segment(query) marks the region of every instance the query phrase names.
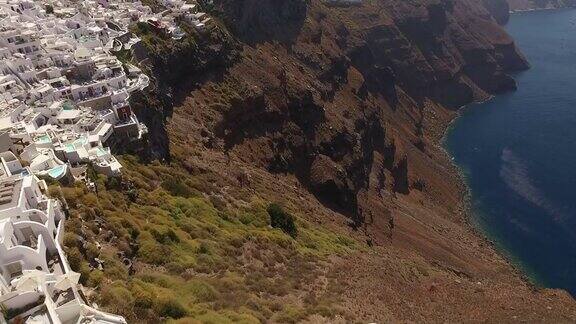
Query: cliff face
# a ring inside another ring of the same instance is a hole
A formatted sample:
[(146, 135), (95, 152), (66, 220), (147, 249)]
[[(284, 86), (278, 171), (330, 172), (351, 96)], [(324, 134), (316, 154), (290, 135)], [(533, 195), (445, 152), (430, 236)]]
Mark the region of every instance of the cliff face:
[[(461, 320), (473, 316), (477, 320), (509, 320), (516, 309), (530, 310), (541, 301), (563, 304), (565, 309), (575, 309), (570, 297), (554, 292), (533, 292), (493, 250), (469, 228), (463, 209), (464, 190), (456, 171), (439, 145), (444, 131), (460, 106), (515, 88), (515, 81), (506, 73), (528, 68), (528, 64), (511, 39), (498, 25), (507, 21), (508, 5), (500, 0), (368, 0), (359, 5), (334, 4), (318, 0), (214, 0), (212, 14), (218, 16), (234, 50), (213, 53), (219, 69), (177, 69), (181, 65), (194, 67), (195, 56), (184, 53), (182, 58), (161, 66), (160, 78), (178, 72), (177, 81), (169, 77), (171, 103), (176, 106), (156, 139), (167, 155), (169, 146), (172, 160), (184, 166), (191, 174), (210, 173), (223, 185), (208, 194), (234, 198), (234, 189), (248, 187), (259, 197), (297, 207), (297, 212), (313, 222), (333, 226), (368, 244), (373, 252), (335, 261), (333, 271), (338, 284), (349, 288), (342, 297), (349, 308), (369, 320)], [(559, 319), (564, 315), (555, 308), (528, 312), (535, 318)], [(430, 299), (449, 294), (454, 300), (449, 304), (430, 303)], [(411, 309), (407, 296), (418, 301), (420, 309)], [(388, 300), (404, 300), (395, 305), (383, 305)], [(376, 271), (386, 271), (384, 283)], [(493, 313), (477, 312), (482, 309), (496, 308)], [(478, 281), (483, 284), (475, 298), (471, 297), (479, 286)], [(379, 294), (373, 295), (371, 285), (378, 288)], [(234, 59), (220, 60), (232, 52)]]
[(430, 184), (442, 181), (429, 170), (420, 171), (412, 166), (430, 159), (429, 155), (437, 152), (437, 134), (432, 135), (427, 127), (443, 126), (441, 122), (426, 121), (426, 112), (450, 114), (442, 108), (427, 108), (436, 104), (452, 109), (493, 94), (515, 89), (516, 84), (506, 72), (527, 68), (527, 64), (508, 35), (500, 28), (490, 12), (499, 12), (499, 8), (492, 6), (489, 11), (480, 1), (367, 1), (361, 6), (326, 6), (320, 1), (305, 2), (297, 0), (252, 2), (246, 1), (215, 1), (219, 14), (236, 38), (246, 44), (242, 50), (242, 60), (228, 69), (223, 81), (234, 96), (217, 111), (208, 107), (199, 109), (199, 116), (210, 114), (211, 119), (205, 127), (214, 130), (214, 136), (222, 141), (220, 149), (264, 168), (274, 174), (293, 174), (326, 206), (348, 216), (356, 226), (362, 225), (380, 209), (371, 207), (370, 202), (381, 196), (381, 191), (409, 194), (411, 190), (434, 190), (418, 184)]
[(498, 24), (503, 25), (507, 23), (509, 19), (510, 13), (510, 3), (506, 0), (483, 0), (482, 2), (483, 6), (487, 9), (494, 18)]

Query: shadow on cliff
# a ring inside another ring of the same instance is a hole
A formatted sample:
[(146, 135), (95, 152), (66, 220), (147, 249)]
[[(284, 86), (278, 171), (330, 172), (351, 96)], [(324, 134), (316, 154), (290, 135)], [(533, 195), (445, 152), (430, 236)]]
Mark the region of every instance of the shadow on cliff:
[(180, 106), (190, 92), (209, 80), (216, 82), (222, 81), (228, 67), (234, 63), (238, 57), (238, 43), (227, 31), (216, 24), (204, 33), (195, 32), (191, 27), (187, 29), (188, 37), (176, 43), (170, 39), (169, 35), (150, 28), (141, 28), (136, 34), (144, 34), (154, 42), (141, 42), (133, 46), (132, 54), (151, 76), (151, 85), (146, 89), (132, 96), (131, 101), (132, 108), (137, 116), (148, 128), (148, 146), (143, 155), (144, 161), (156, 159), (167, 161), (171, 159), (170, 153), (168, 132), (166, 128), (167, 121), (172, 117), (174, 108)]
[(299, 34), (307, 15), (307, 4), (306, 0), (215, 0), (213, 14), (221, 18), (238, 39), (247, 44), (252, 45), (265, 42), (274, 41), (285, 44), (289, 44), (293, 42)]

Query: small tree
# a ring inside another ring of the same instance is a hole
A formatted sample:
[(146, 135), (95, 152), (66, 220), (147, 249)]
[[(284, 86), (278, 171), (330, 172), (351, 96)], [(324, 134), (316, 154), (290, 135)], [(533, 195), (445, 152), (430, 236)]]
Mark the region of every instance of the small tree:
[(46, 4), (45, 10), (47, 14), (52, 14), (54, 13), (54, 9), (53, 6), (48, 4), (47, 6)]
[(294, 217), (283, 209), (281, 206), (275, 203), (273, 203), (268, 206), (267, 211), (270, 216), (271, 224), (272, 227), (280, 229), (292, 237), (297, 237), (297, 229), (294, 221)]

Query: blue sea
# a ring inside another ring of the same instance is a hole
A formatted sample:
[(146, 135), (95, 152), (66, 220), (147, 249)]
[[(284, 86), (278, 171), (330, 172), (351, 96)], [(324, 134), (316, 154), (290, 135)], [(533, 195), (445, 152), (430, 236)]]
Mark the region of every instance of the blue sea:
[(513, 14), (510, 21), (505, 27), (512, 36), (533, 67), (529, 70), (515, 75), (519, 87), (518, 91), (499, 96), (485, 103), (467, 106), (448, 134), (445, 145), (464, 174), (471, 192), (471, 204), (474, 220), (488, 238), (494, 241), (501, 251), (538, 285), (565, 289), (576, 297), (576, 10), (559, 10), (555, 11), (537, 11)]

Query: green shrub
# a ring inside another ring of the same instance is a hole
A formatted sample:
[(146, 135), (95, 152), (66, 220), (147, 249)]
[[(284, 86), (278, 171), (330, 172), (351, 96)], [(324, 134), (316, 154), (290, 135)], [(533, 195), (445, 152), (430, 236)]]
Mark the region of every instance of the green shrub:
[(67, 259), (69, 264), (72, 269), (73, 270), (77, 272), (80, 271), (80, 268), (82, 260), (82, 255), (78, 249), (79, 248), (73, 247), (67, 253)]
[(267, 211), (270, 216), (271, 226), (275, 228), (279, 228), (280, 229), (289, 235), (293, 237), (297, 237), (297, 229), (294, 221), (294, 217), (283, 209), (280, 205), (273, 203), (268, 206)]
[[(303, 305), (288, 298), (312, 282), (317, 274), (315, 262), (333, 254), (348, 253), (356, 249), (354, 240), (306, 222), (305, 217), (296, 224), (296, 218), (278, 204), (270, 204), (250, 194), (243, 201), (249, 204), (237, 204), (234, 196), (219, 198), (218, 188), (226, 185), (214, 174), (190, 174), (178, 164), (164, 165), (159, 163), (141, 164), (130, 156), (121, 156), (125, 169), (123, 183), (115, 183), (100, 177), (98, 181), (98, 194), (94, 195), (82, 185), (63, 187), (62, 191), (51, 188), (51, 193), (67, 197), (71, 209), (64, 239), (70, 262), (82, 275), (82, 282), (98, 289), (99, 302), (105, 310), (123, 315), (131, 322), (140, 323), (178, 322), (221, 323), (285, 322), (297, 322), (314, 313), (331, 315), (332, 300), (319, 307), (316, 302)], [(90, 270), (87, 261), (96, 256), (104, 262), (102, 271)], [(135, 260), (132, 276), (121, 260), (126, 257)], [(116, 238), (109, 244), (102, 244), (100, 249), (90, 242), (101, 241), (113, 234)], [(129, 187), (136, 195), (129, 195), (122, 186)], [(199, 193), (197, 186), (202, 188), (203, 194)]]
[(139, 245), (138, 255), (142, 261), (154, 264), (164, 264), (169, 260), (170, 256), (170, 252), (169, 248), (158, 243), (154, 237), (150, 232), (145, 231), (140, 233), (138, 237), (138, 241)]
[(278, 322), (287, 323), (297, 323), (302, 321), (306, 316), (305, 310), (301, 308), (292, 306), (288, 306), (278, 315), (277, 320)]
[(136, 25), (136, 32), (142, 34), (146, 34), (150, 33), (151, 29), (150, 25), (148, 23), (142, 22), (138, 22)]
[(136, 280), (135, 284), (132, 285), (131, 288), (132, 293), (135, 299), (135, 307), (141, 308), (145, 309), (150, 308), (153, 306), (154, 299), (156, 298), (154, 292), (145, 285), (147, 284), (139, 280)]
[(86, 251), (85, 253), (88, 260), (91, 260), (99, 256), (100, 252), (98, 248), (95, 244), (90, 242), (87, 246)]
[(78, 272), (81, 274), (80, 281), (83, 285), (86, 285), (90, 275), (91, 270), (89, 265), (88, 262), (84, 261), (83, 260), (80, 264)]
[(66, 232), (64, 235), (63, 243), (65, 247), (71, 248), (75, 247), (79, 247), (78, 246), (79, 241), (76, 234), (70, 232)]
[(108, 305), (108, 310), (114, 313), (124, 315), (130, 315), (132, 309), (134, 305), (134, 298), (132, 294), (129, 290), (122, 286), (117, 285), (115, 286), (109, 286), (103, 289), (101, 296), (101, 300)]
[(169, 317), (175, 319), (181, 318), (187, 315), (187, 311), (185, 307), (177, 300), (173, 297), (162, 297), (155, 300), (155, 303), (153, 307), (156, 312), (161, 316), (165, 317)]
[(197, 302), (210, 302), (214, 301), (218, 298), (219, 294), (217, 290), (212, 286), (208, 283), (197, 280), (188, 281), (183, 288), (186, 292), (190, 293), (195, 297)]
[(114, 280), (118, 279), (120, 280), (124, 280), (128, 277), (128, 273), (127, 269), (120, 260), (113, 258), (107, 257), (103, 259), (105, 260), (104, 272), (107, 279)]
[(174, 231), (175, 230), (171, 229), (165, 230), (161, 232), (155, 229), (153, 229), (150, 231), (158, 243), (165, 244), (177, 243), (180, 242), (180, 241), (177, 235)]
[(197, 253), (200, 254), (209, 254), (210, 252), (210, 250), (208, 244), (205, 242), (201, 242), (197, 250)]
[(122, 188), (122, 182), (121, 178), (117, 177), (108, 177), (106, 182), (105, 185), (106, 189), (109, 190), (121, 190)]
[(94, 270), (90, 272), (87, 281), (88, 286), (92, 287), (96, 287), (100, 285), (101, 284), (103, 280), (104, 274), (102, 271), (98, 270)]
[(166, 180), (161, 183), (162, 188), (163, 188), (168, 191), (171, 195), (175, 196), (179, 196), (187, 198), (191, 197), (194, 195), (194, 191), (188, 186), (183, 182), (179, 179), (174, 178), (167, 180)]

